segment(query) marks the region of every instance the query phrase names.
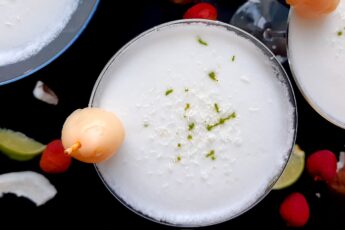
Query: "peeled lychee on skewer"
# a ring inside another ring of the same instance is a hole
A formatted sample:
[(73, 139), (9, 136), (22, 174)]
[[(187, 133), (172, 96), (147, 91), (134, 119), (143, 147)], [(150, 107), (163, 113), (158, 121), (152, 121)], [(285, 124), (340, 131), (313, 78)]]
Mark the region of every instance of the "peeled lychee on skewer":
[(337, 7), (340, 1), (341, 0), (286, 0), (287, 3), (293, 7), (297, 14), (302, 17), (311, 19), (318, 18), (322, 17), (334, 11)]
[(73, 112), (65, 121), (62, 132), (62, 142), (65, 149), (65, 153), (78, 160), (88, 163), (97, 163), (108, 159), (117, 152), (124, 140), (125, 133), (124, 128), (120, 120), (114, 113), (98, 108), (86, 108), (84, 109), (79, 109)]

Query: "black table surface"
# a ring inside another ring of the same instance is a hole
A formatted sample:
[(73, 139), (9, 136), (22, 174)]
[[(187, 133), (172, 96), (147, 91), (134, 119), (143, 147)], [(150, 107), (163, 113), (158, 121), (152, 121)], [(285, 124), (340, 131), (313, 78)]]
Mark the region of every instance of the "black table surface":
[[(123, 1), (115, 1), (103, 0), (90, 23), (76, 42), (63, 54), (59, 58), (43, 69), (24, 79), (0, 87), (0, 99), (1, 103), (0, 118), (0, 127), (20, 131), (43, 143), (48, 143), (54, 139), (60, 138), (61, 130), (64, 121), (69, 114), (76, 109), (86, 107), (96, 80), (108, 60), (127, 42), (140, 33), (156, 25), (173, 20), (180, 19), (189, 5), (183, 6), (175, 5), (165, 0)], [(74, 161), (68, 172), (57, 175), (44, 174), (38, 167), (39, 157), (27, 162), (19, 162), (11, 160), (0, 154), (0, 173), (29, 170), (37, 171), (45, 175), (58, 190), (56, 197), (40, 207), (36, 207), (31, 201), (8, 194), (0, 199), (0, 229), (30, 228), (43, 229), (69, 228), (72, 226), (80, 228), (111, 229), (122, 227), (147, 227), (151, 229), (169, 229), (170, 227), (155, 223), (138, 216), (118, 202), (105, 187), (99, 178), (92, 164), (86, 164)], [(256, 206), (244, 214), (234, 219), (218, 225), (207, 227), (211, 229), (245, 229), (254, 227), (260, 229), (283, 229), (288, 228), (279, 215), (279, 206), (285, 196), (295, 191), (303, 193), (306, 197), (310, 205), (311, 213), (310, 220), (304, 229), (345, 229), (345, 203), (343, 198), (331, 193), (323, 183), (315, 183), (305, 171), (299, 181), (289, 188), (278, 191), (273, 191)], [(331, 124), (321, 117), (309, 106), (300, 93), (291, 78), (296, 95), (298, 105), (299, 119), (297, 142), (308, 154), (320, 149), (329, 149), (337, 153), (344, 150), (345, 138), (345, 131)], [(43, 81), (54, 90), (59, 97), (59, 105), (53, 106), (42, 102), (32, 97), (32, 91), (38, 79)], [(245, 1), (215, 0), (213, 2), (219, 10), (219, 21), (229, 22), (233, 12)], [(290, 75), (288, 64), (284, 66)], [(316, 193), (320, 193), (321, 197), (317, 198)]]

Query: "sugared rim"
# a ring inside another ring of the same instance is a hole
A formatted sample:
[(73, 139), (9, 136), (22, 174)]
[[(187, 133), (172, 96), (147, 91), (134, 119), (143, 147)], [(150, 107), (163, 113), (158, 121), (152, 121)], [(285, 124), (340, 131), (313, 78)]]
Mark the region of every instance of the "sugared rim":
[(296, 101), (292, 86), (287, 74), (275, 56), (266, 46), (253, 36), (245, 31), (229, 24), (218, 21), (214, 21), (202, 19), (185, 19), (183, 20), (178, 20), (165, 23), (154, 27), (140, 34), (126, 44), (118, 51), (115, 54), (106, 65), (102, 71), (95, 84), (90, 99), (89, 104), (90, 108), (94, 106), (94, 101), (96, 97), (97, 91), (102, 81), (110, 66), (125, 52), (129, 49), (132, 44), (150, 34), (166, 28), (183, 24), (203, 24), (209, 26), (214, 26), (226, 28), (229, 31), (234, 32), (238, 35), (247, 39), (248, 39), (256, 45), (275, 66), (283, 78), (281, 82), (286, 86), (288, 93), (290, 103), (294, 110), (292, 117), (293, 129), (293, 136), (291, 140), (291, 145), (289, 149), (286, 153), (285, 161), (280, 171), (272, 180), (270, 184), (258, 199), (250, 205), (242, 210), (238, 213), (229, 217), (229, 218), (219, 221), (202, 225), (190, 224), (177, 224), (155, 219), (137, 210), (127, 203), (120, 197), (116, 193), (107, 183), (101, 173), (96, 163), (94, 166), (97, 172), (97, 173), (106, 187), (115, 198), (126, 207), (133, 212), (144, 218), (157, 223), (169, 226), (178, 227), (202, 227), (211, 226), (225, 222), (237, 217), (249, 210), (262, 200), (272, 189), (275, 183), (279, 178), (285, 168), (294, 146), (296, 140), (298, 120)]
[[(94, 3), (91, 3), (92, 5), (91, 9), (88, 14), (88, 15), (82, 24), (80, 28), (64, 46), (57, 52), (52, 56), (46, 59), (48, 60), (42, 62), (36, 66), (30, 66), (23, 70), (25, 72), (16, 72), (7, 79), (2, 81), (0, 78), (0, 86), (6, 84), (11, 83), (24, 78), (38, 71), (48, 65), (56, 59), (66, 51), (78, 38), (82, 33), (88, 24), (95, 13), (100, 1), (101, 0), (94, 0)], [(49, 49), (49, 45), (59, 38), (68, 25), (71, 23), (71, 19), (66, 26), (60, 33), (57, 38), (56, 38), (49, 44), (36, 54), (25, 60), (15, 63), (3, 66), (0, 66), (0, 71), (8, 71), (4, 68), (10, 68), (10, 70), (15, 70), (18, 68), (18, 64), (25, 62), (29, 62), (33, 60), (36, 56), (44, 50)], [(79, 4), (83, 4), (81, 1)], [(78, 6), (77, 11), (80, 6)], [(76, 12), (75, 13), (72, 16), (77, 13)]]
[(339, 128), (345, 129), (345, 123), (338, 120), (329, 114), (320, 107), (317, 104), (305, 91), (300, 82), (295, 70), (294, 69), (294, 65), (292, 64), (291, 51), (289, 47), (289, 30), (291, 20), (293, 13), (293, 9), (290, 8), (288, 19), (287, 34), (287, 57), (291, 72), (291, 73), (298, 88), (304, 98), (308, 103), (318, 114), (329, 122), (336, 126), (341, 127)]

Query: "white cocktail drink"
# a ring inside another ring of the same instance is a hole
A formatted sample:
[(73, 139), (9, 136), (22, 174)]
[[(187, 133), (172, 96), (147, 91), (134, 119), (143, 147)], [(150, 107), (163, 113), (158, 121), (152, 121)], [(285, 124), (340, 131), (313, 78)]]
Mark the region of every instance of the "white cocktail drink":
[(79, 0), (0, 0), (0, 66), (11, 64), (20, 61), (24, 60), (37, 53), (45, 46), (53, 40), (63, 29), (66, 25), (79, 4)]
[(345, 77), (344, 73), (345, 53), (345, 1), (341, 0), (336, 10), (328, 15), (319, 19), (304, 19), (298, 16), (292, 10), (289, 27), (288, 42), (289, 56), (290, 64), (299, 87), (310, 104), (323, 116), (328, 120), (341, 127), (345, 128)]
[(116, 113), (123, 122), (126, 132), (126, 139), (120, 151), (109, 160), (96, 165), (99, 173), (113, 193), (133, 209), (155, 220), (181, 226), (203, 226), (225, 221), (246, 211), (265, 195), (281, 172), (289, 155), (295, 136), (295, 109), (292, 96), (285, 78), (276, 68), (276, 61), (268, 56), (249, 39), (238, 35), (223, 24), (199, 22), (189, 23), (178, 22), (162, 26), (141, 36), (119, 52), (106, 68), (96, 86), (91, 102), (92, 106), (100, 107)]

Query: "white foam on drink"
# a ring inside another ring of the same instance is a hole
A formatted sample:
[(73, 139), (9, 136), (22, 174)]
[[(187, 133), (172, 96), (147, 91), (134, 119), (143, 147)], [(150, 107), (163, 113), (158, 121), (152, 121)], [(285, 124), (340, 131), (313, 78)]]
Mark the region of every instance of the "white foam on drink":
[(344, 74), (345, 52), (345, 1), (341, 0), (339, 5), (335, 11), (328, 15), (320, 19), (307, 20), (297, 16), (294, 12), (292, 13), (289, 28), (289, 56), (291, 67), (294, 73), (300, 88), (307, 99), (315, 109), (330, 120), (345, 127), (345, 79)]
[[(201, 226), (220, 222), (242, 213), (260, 199), (281, 171), (294, 140), (293, 106), (289, 100), (288, 90), (267, 56), (248, 40), (221, 27), (204, 25), (200, 22), (186, 25), (175, 25), (158, 29), (131, 44), (107, 69), (93, 99), (93, 105), (115, 112), (124, 123), (126, 134), (125, 142), (118, 154), (109, 160), (97, 165), (100, 174), (114, 193), (135, 210), (157, 220), (185, 226)], [(235, 111), (236, 117), (209, 131), (206, 125), (212, 125)], [(215, 72), (218, 82), (212, 80), (208, 75), (211, 71)], [(209, 44), (205, 46), (199, 43), (198, 37)], [(206, 155), (214, 150), (215, 159)], [(219, 113), (214, 109), (215, 102), (220, 107)], [(192, 122), (196, 126), (189, 131)], [(166, 95), (169, 89), (173, 89), (172, 93)], [(188, 135), (192, 135), (192, 140), (188, 140)]]
[(36, 54), (44, 47), (57, 37), (66, 25), (79, 4), (79, 0), (0, 0), (0, 66), (3, 66), (24, 60)]

